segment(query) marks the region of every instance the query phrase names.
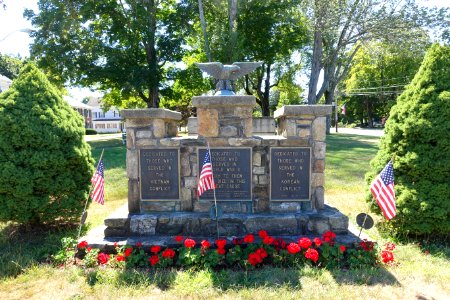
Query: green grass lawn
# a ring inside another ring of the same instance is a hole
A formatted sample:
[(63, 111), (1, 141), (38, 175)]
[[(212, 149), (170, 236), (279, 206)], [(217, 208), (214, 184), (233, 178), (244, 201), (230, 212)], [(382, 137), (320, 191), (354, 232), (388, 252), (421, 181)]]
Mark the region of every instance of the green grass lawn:
[[(395, 253), (398, 264), (385, 268), (353, 270), (298, 269), (292, 268), (286, 269), (267, 267), (250, 271), (171, 270), (143, 271), (132, 270), (121, 272), (107, 268), (99, 268), (95, 270), (84, 270), (77, 267), (58, 268), (47, 264), (48, 258), (60, 248), (60, 238), (68, 235), (75, 236), (77, 228), (55, 228), (48, 230), (24, 228), (11, 223), (0, 223), (0, 299), (151, 299), (210, 298), (237, 299), (386, 299), (448, 299), (450, 295), (450, 248), (447, 246), (414, 242), (398, 245)], [(326, 201), (337, 207), (354, 222), (356, 214), (368, 210), (364, 197), (366, 186), (364, 174), (377, 150), (378, 138), (374, 137), (338, 134), (327, 137)], [(119, 137), (108, 140), (90, 141), (94, 156), (97, 161), (103, 148), (104, 152), (106, 187), (106, 205), (91, 204), (89, 209), (88, 228), (102, 224), (104, 218), (126, 202), (127, 186), (125, 162), (125, 149)], [(386, 242), (374, 227), (367, 233), (380, 243)]]

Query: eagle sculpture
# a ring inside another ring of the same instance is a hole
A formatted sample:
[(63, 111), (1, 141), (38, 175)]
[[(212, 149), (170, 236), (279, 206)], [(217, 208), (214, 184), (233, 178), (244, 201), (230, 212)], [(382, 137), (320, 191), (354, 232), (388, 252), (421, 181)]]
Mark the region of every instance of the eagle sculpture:
[(236, 62), (231, 65), (224, 65), (219, 62), (211, 62), (209, 63), (196, 63), (197, 67), (211, 76), (217, 80), (216, 87), (216, 91), (215, 95), (234, 95), (233, 86), (233, 82), (240, 77), (250, 73), (263, 64), (260, 62)]

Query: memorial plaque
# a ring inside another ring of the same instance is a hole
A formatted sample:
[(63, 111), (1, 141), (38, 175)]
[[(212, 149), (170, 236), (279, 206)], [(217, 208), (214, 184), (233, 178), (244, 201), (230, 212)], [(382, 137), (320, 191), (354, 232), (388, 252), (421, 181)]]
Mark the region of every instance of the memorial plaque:
[(140, 176), (141, 200), (179, 200), (179, 149), (164, 149), (140, 149)]
[(310, 192), (311, 148), (283, 148), (275, 147), (271, 149), (270, 159), (271, 185), (271, 191), (270, 195), (272, 201), (303, 201), (310, 200)]
[[(211, 156), (214, 179), (216, 184), (215, 194), (218, 201), (228, 200), (237, 201), (251, 201), (252, 197), (251, 166), (251, 148), (211, 148)], [(207, 150), (206, 148), (198, 148), (198, 155), (199, 167), (198, 174), (201, 173), (202, 164)], [(209, 190), (201, 195), (200, 200), (214, 200), (213, 190)]]

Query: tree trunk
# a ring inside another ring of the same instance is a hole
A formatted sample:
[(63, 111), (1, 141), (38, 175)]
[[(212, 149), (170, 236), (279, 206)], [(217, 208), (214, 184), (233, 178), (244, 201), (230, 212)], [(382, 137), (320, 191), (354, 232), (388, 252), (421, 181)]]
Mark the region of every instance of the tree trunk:
[(148, 0), (147, 4), (147, 8), (149, 17), (148, 22), (149, 35), (148, 40), (144, 42), (146, 50), (146, 56), (149, 69), (149, 93), (148, 100), (147, 104), (149, 108), (159, 108), (159, 84), (160, 78), (158, 62), (157, 57), (155, 37), (156, 33), (156, 6), (154, 0)]
[(230, 45), (229, 58), (229, 63), (233, 63), (237, 56), (236, 45), (237, 47), (237, 31), (236, 20), (237, 16), (238, 6), (237, 0), (228, 0), (229, 20), (229, 34), (230, 38), (229, 43), (230, 41)]
[(199, 12), (201, 24), (204, 40), (205, 53), (206, 53), (208, 61), (211, 62), (212, 62), (212, 60), (209, 43), (208, 37), (207, 33), (206, 22), (204, 15), (202, 0), (198, 0)]
[(322, 47), (322, 34), (317, 24), (314, 34), (314, 41), (312, 59), (311, 66), (311, 70), (309, 83), (308, 100), (308, 104), (311, 105), (316, 104), (317, 86), (322, 65), (321, 61), (323, 48)]

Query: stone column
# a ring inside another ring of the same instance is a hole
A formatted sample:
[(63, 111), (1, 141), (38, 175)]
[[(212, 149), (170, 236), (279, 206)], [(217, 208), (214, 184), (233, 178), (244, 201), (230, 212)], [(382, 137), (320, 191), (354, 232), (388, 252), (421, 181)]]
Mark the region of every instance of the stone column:
[(181, 113), (163, 109), (150, 108), (146, 109), (132, 109), (122, 110), (122, 115), (125, 120), (125, 124), (127, 136), (127, 152), (126, 159), (128, 182), (128, 207), (130, 213), (140, 213), (140, 194), (139, 171), (139, 149), (146, 148), (156, 147), (161, 139), (173, 137), (177, 136), (178, 121), (181, 120)]
[(230, 96), (199, 96), (193, 97), (193, 106), (197, 108), (198, 130), (198, 135), (201, 137), (216, 138), (221, 137), (225, 138), (236, 137), (251, 137), (253, 133), (252, 114), (256, 101), (254, 96), (243, 96), (234, 95)]
[(300, 146), (308, 145), (311, 149), (311, 197), (311, 203), (312, 209), (324, 209), (324, 180), (326, 139), (326, 116), (331, 114), (332, 110), (332, 105), (287, 105), (274, 112), (274, 118), (278, 119), (278, 134), (292, 141), (288, 144), (293, 146), (297, 144)]

